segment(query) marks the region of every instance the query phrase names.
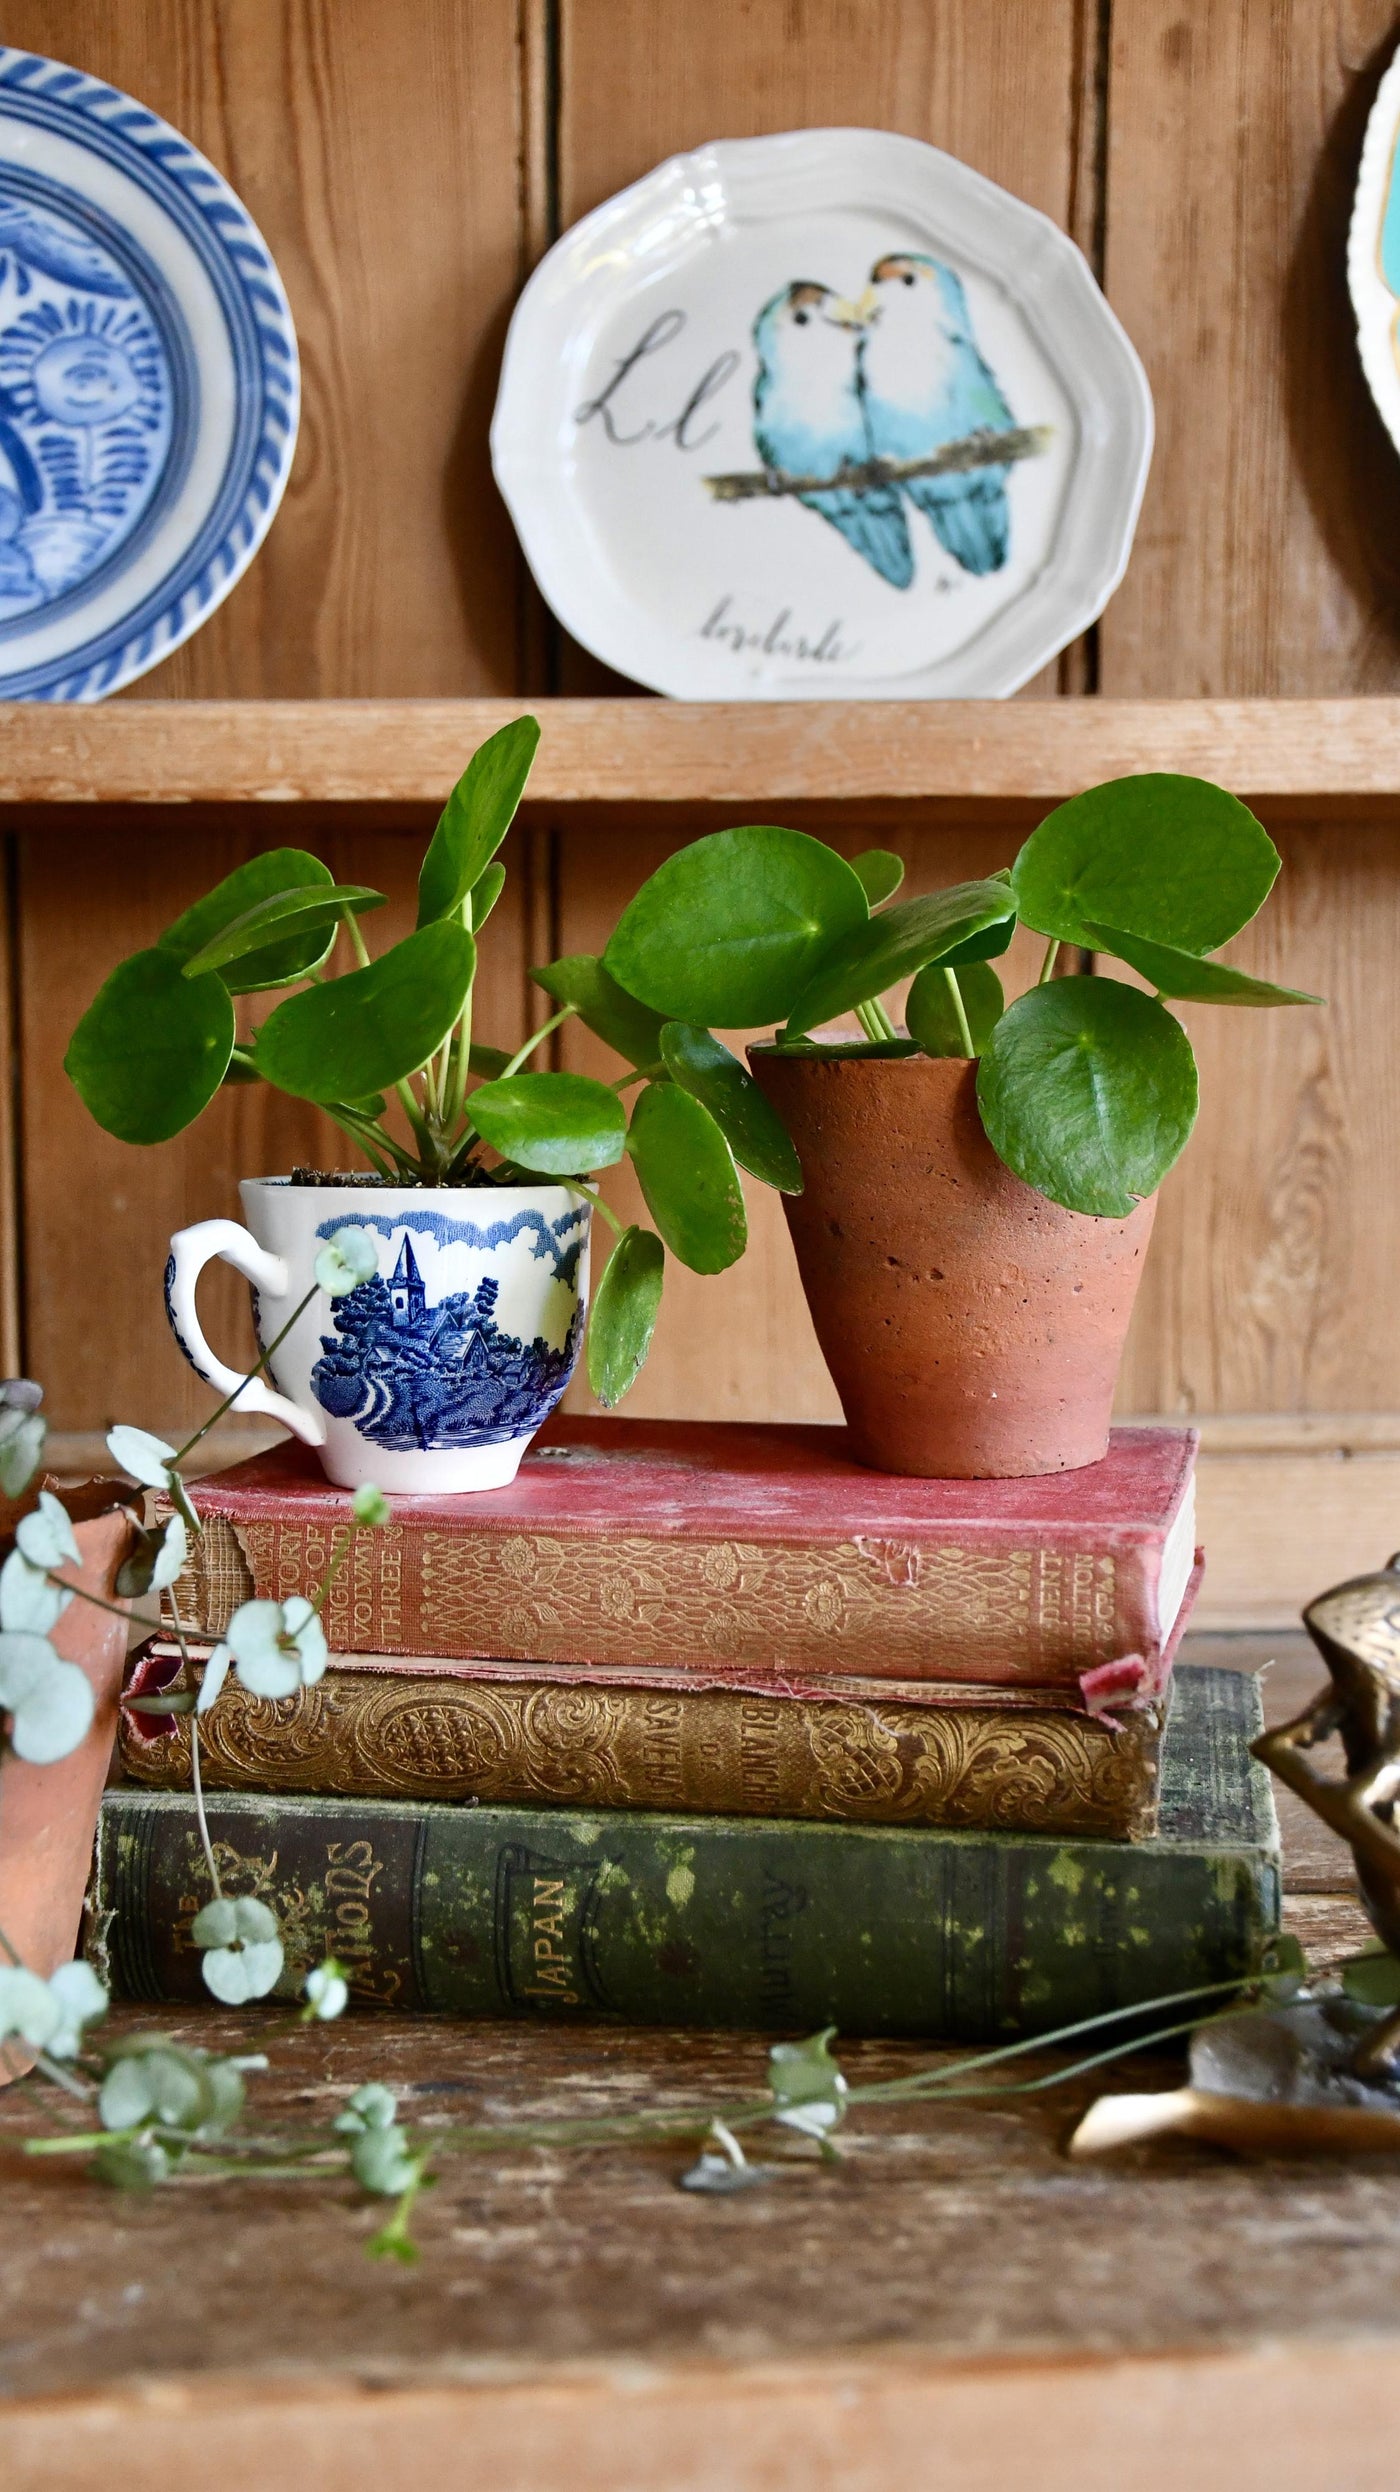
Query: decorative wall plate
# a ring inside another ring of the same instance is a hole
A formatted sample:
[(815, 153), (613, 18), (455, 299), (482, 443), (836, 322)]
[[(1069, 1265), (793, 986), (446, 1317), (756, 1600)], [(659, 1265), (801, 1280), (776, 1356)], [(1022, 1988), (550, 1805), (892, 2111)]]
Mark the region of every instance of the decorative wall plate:
[(142, 674), (187, 638), (230, 591), (265, 535), (285, 486), (298, 424), (298, 361), (287, 298), (264, 240), (225, 181), (197, 150), (148, 109), (96, 79), (54, 61), (0, 46), (0, 699), (94, 700)]
[(663, 693), (696, 699), (1009, 694), (1098, 615), (1125, 567), (1152, 445), (1152, 404), (1142, 365), (1078, 250), (1048, 219), (947, 155), (909, 138), (863, 130), (820, 130), (717, 144), (668, 162), (581, 221), (550, 251), (526, 287), (511, 325), (492, 435), (495, 471), (541, 591), (572, 635), (612, 666)]
[(1370, 391), (1393, 442), (1400, 447), (1400, 184), (1397, 180), (1397, 137), (1400, 133), (1400, 56), (1398, 52), (1382, 79), (1368, 120), (1349, 233), (1348, 282), (1357, 327), (1360, 358)]

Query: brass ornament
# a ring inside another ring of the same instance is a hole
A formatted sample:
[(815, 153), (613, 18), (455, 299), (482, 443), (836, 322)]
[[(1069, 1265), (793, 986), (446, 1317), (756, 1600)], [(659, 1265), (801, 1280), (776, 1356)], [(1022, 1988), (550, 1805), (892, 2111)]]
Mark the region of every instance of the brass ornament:
[[(1331, 1682), (1296, 1719), (1259, 1737), (1253, 1752), (1351, 1847), (1364, 1908), (1384, 1947), (1400, 1958), (1400, 1835), (1395, 1828), (1395, 1805), (1400, 1793), (1400, 1556), (1398, 1552), (1380, 1572), (1347, 1581), (1322, 1594), (1303, 1611), (1303, 1621), (1327, 1668)], [(1363, 2038), (1352, 2057), (1354, 2073), (1376, 2083), (1400, 2075), (1400, 2012), (1399, 2008)], [(1339, 1736), (1347, 1768), (1344, 1775), (1328, 1774), (1314, 1761), (1312, 1751)]]

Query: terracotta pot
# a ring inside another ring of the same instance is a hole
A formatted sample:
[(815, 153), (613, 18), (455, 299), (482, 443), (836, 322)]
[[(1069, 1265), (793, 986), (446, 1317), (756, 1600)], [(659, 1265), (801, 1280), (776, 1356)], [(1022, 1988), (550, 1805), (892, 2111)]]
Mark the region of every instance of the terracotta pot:
[[(52, 1632), (51, 1640), (60, 1657), (82, 1667), (95, 1692), (94, 1719), (85, 1740), (71, 1755), (50, 1766), (28, 1765), (7, 1752), (0, 1767), (0, 1927), (23, 1963), (45, 1977), (76, 1953), (99, 1807), (111, 1760), (128, 1639), (126, 1620), (74, 1599)], [(112, 1499), (132, 1493), (113, 1483), (85, 1484), (77, 1493), (51, 1480), (72, 1515), (83, 1564), (63, 1577), (106, 1599), (114, 1599), (115, 1576), (132, 1542), (132, 1520), (127, 1510), (112, 1510)], [(15, 1507), (0, 1501), (0, 1532), (8, 1533), (30, 1499)], [(18, 2073), (19, 2060), (11, 2044), (9, 2074)]]
[(932, 1477), (1016, 1477), (1088, 1466), (1104, 1456), (1120, 1359), (1154, 1218), (1155, 1197), (1123, 1220), (1092, 1218), (1052, 1204), (1005, 1169), (985, 1137), (976, 1106), (975, 1066), (959, 1060), (802, 1057), (755, 1048), (749, 1057), (755, 1077), (793, 1136), (806, 1178), (804, 1194), (783, 1199), (816, 1334), (840, 1396), (857, 1458), (881, 1470)]

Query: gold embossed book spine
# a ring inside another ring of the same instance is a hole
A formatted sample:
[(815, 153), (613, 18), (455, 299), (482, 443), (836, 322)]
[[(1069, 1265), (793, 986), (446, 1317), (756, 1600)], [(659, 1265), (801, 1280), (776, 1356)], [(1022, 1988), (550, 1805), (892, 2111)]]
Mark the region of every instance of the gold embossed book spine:
[[(1137, 1708), (1115, 1725), (1064, 1702), (995, 1700), (982, 1690), (939, 1704), (820, 1700), (718, 1689), (615, 1687), (502, 1672), (491, 1678), (402, 1667), (332, 1667), (319, 1682), (275, 1703), (250, 1698), (233, 1677), (201, 1724), (201, 1770), (209, 1788), (335, 1796), (588, 1807), (1141, 1839), (1156, 1829), (1162, 1705)], [(190, 1786), (189, 1717), (125, 1714), (122, 1753), (127, 1778), (170, 1790)], [(180, 1665), (176, 1645), (156, 1637), (138, 1657), (131, 1687), (150, 1698)]]

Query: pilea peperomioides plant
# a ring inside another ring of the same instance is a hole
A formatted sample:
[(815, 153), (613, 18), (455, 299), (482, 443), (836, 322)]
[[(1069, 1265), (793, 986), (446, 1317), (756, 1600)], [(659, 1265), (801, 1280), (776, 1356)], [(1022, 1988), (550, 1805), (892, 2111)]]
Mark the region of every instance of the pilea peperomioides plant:
[[(782, 826), (744, 826), (704, 837), (668, 859), (629, 903), (602, 956), (571, 955), (533, 973), (557, 1009), (513, 1053), (481, 1042), (472, 1025), (478, 938), (505, 882), (497, 854), (524, 791), (540, 729), (524, 716), (481, 747), (449, 798), (421, 864), (415, 930), (371, 960), (361, 923), (386, 895), (336, 881), (323, 862), (301, 849), (275, 849), (244, 864), (111, 975), (72, 1036), (66, 1069), (99, 1124), (129, 1143), (158, 1144), (191, 1123), (224, 1085), (259, 1081), (323, 1108), (386, 1185), (473, 1187), (562, 1179), (595, 1205), (618, 1234), (590, 1311), (587, 1372), (596, 1395), (610, 1406), (629, 1389), (647, 1353), (659, 1306), (666, 1248), (698, 1273), (719, 1273), (743, 1254), (748, 1229), (740, 1169), (792, 1196), (804, 1187), (798, 1154), (777, 1110), (716, 1032), (775, 1025), (781, 1053), (975, 1058), (981, 1121), (1006, 1166), (1058, 1205), (1120, 1219), (1157, 1186), (1188, 1138), (1198, 1104), (1195, 1059), (1170, 1000), (1266, 1005), (1317, 1001), (1209, 959), (1258, 911), (1279, 869), (1273, 842), (1243, 803), (1205, 781), (1156, 773), (1110, 782), (1057, 807), (996, 875), (900, 901), (901, 861), (879, 849), (848, 862), (817, 838)], [(612, 1081), (526, 1067), (553, 1029), (574, 1016), (615, 1050), (625, 1067)], [(1019, 921), (1047, 938), (1040, 984), (1007, 1007), (995, 967)], [(588, 1181), (628, 1155), (655, 1226), (622, 1226)], [(1095, 975), (1054, 975), (1064, 946), (1116, 956), (1156, 992)], [(853, 1011), (865, 1035), (860, 1041), (814, 1038), (819, 1025)], [(239, 1001), (293, 989), (240, 1036)], [(909, 977), (904, 1034), (881, 998)], [(328, 975), (340, 941), (356, 964)]]
[[(941, 892), (895, 902), (903, 868), (894, 855), (874, 850), (847, 864), (825, 844), (797, 831), (762, 825), (711, 834), (666, 860), (628, 905), (601, 964), (617, 983), (671, 1021), (663, 1043), (698, 1048), (703, 1037), (688, 1024), (734, 1028), (776, 1023), (779, 1051), (978, 1059), (977, 1098), (986, 1135), (1008, 1168), (1049, 1199), (1079, 1213), (1121, 1218), (1155, 1190), (1184, 1147), (1197, 1113), (1197, 1074), (1191, 1047), (1170, 1000), (1261, 1006), (1317, 1003), (1319, 998), (1257, 979), (1209, 958), (1258, 912), (1280, 868), (1277, 850), (1252, 812), (1220, 787), (1191, 777), (1149, 773), (1101, 784), (1055, 809), (1026, 841), (1012, 867)], [(1047, 938), (1039, 983), (1008, 1006), (992, 960), (1007, 950), (1018, 923)], [(1115, 957), (1156, 992), (1094, 974), (1057, 975), (1064, 946)], [(814, 1039), (819, 1025), (853, 1011), (865, 1039)], [(882, 998), (911, 976), (902, 1034)]]
[[(747, 1218), (735, 1163), (774, 1186), (801, 1188), (797, 1156), (779, 1119), (738, 1061), (705, 1031), (676, 1026), (622, 989), (596, 958), (564, 959), (536, 974), (558, 1008), (513, 1052), (480, 1042), (472, 1024), (479, 937), (506, 879), (496, 855), (517, 810), (539, 740), (538, 722), (523, 716), (484, 743), (448, 799), (421, 866), (415, 930), (371, 960), (361, 926), (386, 895), (336, 880), (323, 862), (302, 849), (277, 849), (249, 860), (110, 976), (76, 1029), (64, 1061), (95, 1120), (124, 1142), (152, 1145), (171, 1138), (199, 1116), (223, 1086), (259, 1082), (322, 1107), (386, 1185), (480, 1187), (562, 1179), (591, 1201), (618, 1234), (591, 1309), (587, 1367), (595, 1394), (611, 1405), (629, 1388), (648, 1350), (660, 1300), (665, 1245), (698, 1273), (718, 1273), (744, 1251)], [(617, 1051), (625, 1067), (612, 1081), (525, 1067), (552, 1031), (575, 1014)], [(585, 1180), (618, 1161), (629, 1153), (660, 1231), (622, 1226)], [(238, 1001), (295, 989), (240, 1036)], [(349, 943), (355, 965), (328, 976), (337, 942)]]

